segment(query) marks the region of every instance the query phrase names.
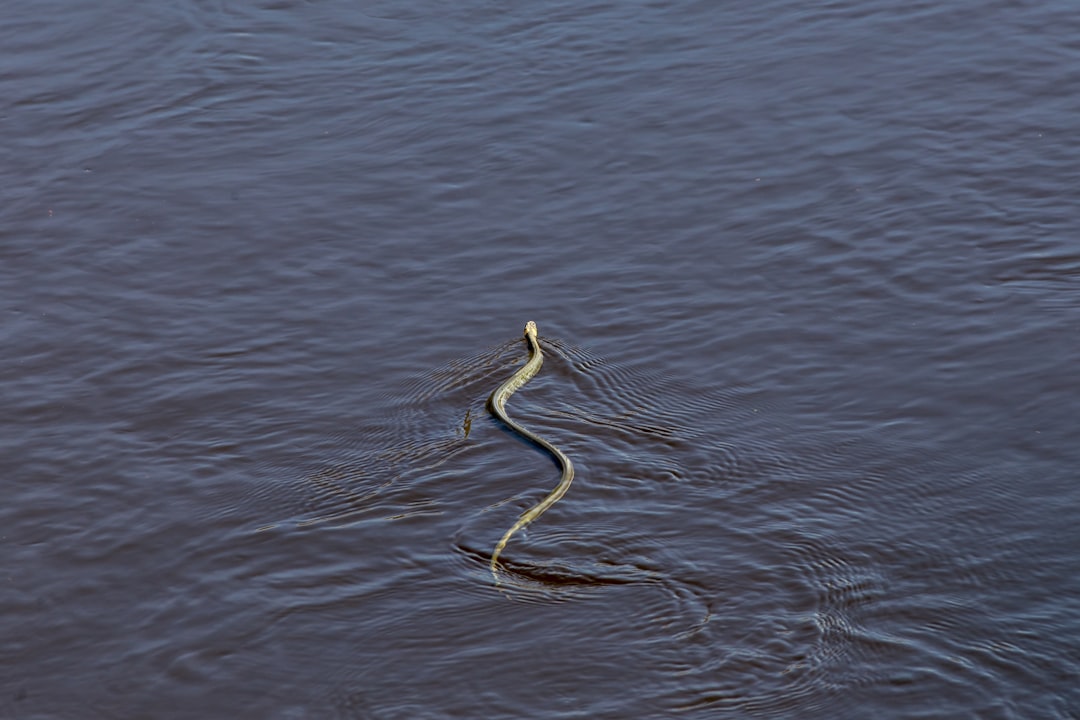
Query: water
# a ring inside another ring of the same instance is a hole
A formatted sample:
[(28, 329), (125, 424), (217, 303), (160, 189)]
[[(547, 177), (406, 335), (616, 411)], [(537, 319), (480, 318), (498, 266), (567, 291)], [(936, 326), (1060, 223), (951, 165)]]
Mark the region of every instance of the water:
[[(1080, 718), (1080, 533), (1075, 529), (1080, 275), (1075, 196), (1080, 45), (1072, 5), (1056, 2), (802, 4), (780, 0), (724, 9), (709, 3), (385, 4), (51, 3), (9, 7), (0, 36), (0, 261), (3, 508), (0, 512), (0, 715), (5, 717)], [(511, 400), (510, 412), (571, 455), (579, 473), (567, 496), (506, 548), (511, 581), (496, 589), (486, 559), (504, 530), (559, 479), (548, 457), (501, 428), (484, 410), (485, 397), (527, 357), (520, 331), (535, 319), (549, 357), (541, 374)]]

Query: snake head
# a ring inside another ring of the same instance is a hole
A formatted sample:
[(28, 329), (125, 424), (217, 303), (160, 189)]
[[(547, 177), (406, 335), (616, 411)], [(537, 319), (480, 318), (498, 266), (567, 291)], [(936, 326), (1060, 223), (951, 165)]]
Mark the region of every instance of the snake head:
[(534, 321), (527, 321), (524, 331), (524, 336), (536, 338), (538, 332), (537, 327)]

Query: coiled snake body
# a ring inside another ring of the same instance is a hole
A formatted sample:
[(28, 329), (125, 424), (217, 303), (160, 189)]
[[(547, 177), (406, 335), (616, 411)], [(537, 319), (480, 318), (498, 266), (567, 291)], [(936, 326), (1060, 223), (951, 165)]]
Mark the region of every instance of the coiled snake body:
[(562, 477), (555, 489), (538, 503), (524, 512), (499, 540), (492, 554), (490, 568), (497, 585), (499, 581), (498, 570), (499, 556), (512, 536), (540, 516), (563, 496), (571, 484), (574, 477), (574, 469), (571, 460), (560, 450), (545, 439), (533, 433), (509, 417), (506, 412), (505, 405), (512, 394), (523, 386), (540, 371), (543, 361), (543, 354), (537, 339), (537, 326), (530, 320), (525, 326), (524, 335), (530, 347), (530, 360), (496, 389), (489, 398), (488, 407), (492, 414), (519, 435), (544, 449), (553, 456), (562, 467)]

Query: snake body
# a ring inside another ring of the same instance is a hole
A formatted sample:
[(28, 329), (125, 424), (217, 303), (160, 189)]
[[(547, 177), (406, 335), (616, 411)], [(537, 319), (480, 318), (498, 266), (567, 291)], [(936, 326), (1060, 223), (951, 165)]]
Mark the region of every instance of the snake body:
[(564, 496), (574, 477), (574, 469), (571, 460), (560, 450), (547, 440), (533, 433), (509, 417), (506, 412), (505, 406), (511, 395), (523, 386), (540, 371), (543, 363), (543, 354), (537, 338), (537, 326), (531, 320), (525, 325), (524, 334), (530, 348), (530, 360), (497, 388), (489, 397), (488, 407), (492, 414), (519, 435), (542, 448), (552, 455), (562, 468), (562, 477), (555, 489), (538, 503), (524, 512), (499, 540), (492, 554), (490, 566), (494, 579), (498, 583), (498, 560), (507, 543), (514, 534), (535, 520)]

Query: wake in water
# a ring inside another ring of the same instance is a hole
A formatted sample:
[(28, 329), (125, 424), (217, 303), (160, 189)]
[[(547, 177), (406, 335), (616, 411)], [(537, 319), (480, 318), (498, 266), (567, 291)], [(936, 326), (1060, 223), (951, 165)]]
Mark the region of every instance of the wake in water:
[[(309, 456), (321, 460), (312, 470), (274, 466), (246, 501), (267, 509), (250, 527), (275, 542), (288, 535), (290, 548), (317, 543), (328, 546), (334, 560), (321, 575), (316, 565), (297, 593), (346, 579), (333, 611), (386, 597), (389, 628), (407, 633), (417, 618), (395, 620), (399, 594), (448, 622), (471, 616), (479, 629), (490, 612), (527, 624), (542, 616), (571, 635), (602, 627), (611, 656), (634, 655), (649, 674), (657, 711), (703, 713), (724, 709), (767, 717), (839, 707), (860, 688), (890, 683), (906, 667), (925, 665), (949, 673), (949, 658), (990, 651), (966, 646), (965, 636), (996, 647), (1008, 647), (1009, 629), (995, 630), (989, 612), (957, 611), (996, 583), (970, 546), (1008, 558), (1010, 540), (953, 501), (980, 488), (984, 513), (1006, 515), (1014, 500), (993, 501), (1002, 479), (918, 454), (869, 434), (815, 428), (794, 424), (750, 388), (711, 389), (705, 380), (674, 379), (609, 362), (556, 338), (544, 337), (546, 371), (530, 381), (529, 392), (514, 400), (515, 411), (576, 462), (579, 483), (496, 558), (491, 549), (517, 516), (540, 503), (557, 477), (540, 453), (505, 440), (515, 436), (485, 410), (485, 399), (529, 358), (520, 338), (424, 374), (353, 432), (322, 440)], [(921, 538), (911, 527), (944, 526), (964, 541)], [(500, 594), (491, 593), (489, 567), (498, 560)], [(908, 625), (908, 617), (923, 617), (943, 634)], [(1066, 652), (1047, 640), (1032, 655)], [(979, 688), (978, 675), (970, 674), (957, 681)], [(281, 583), (308, 575), (281, 573)]]

